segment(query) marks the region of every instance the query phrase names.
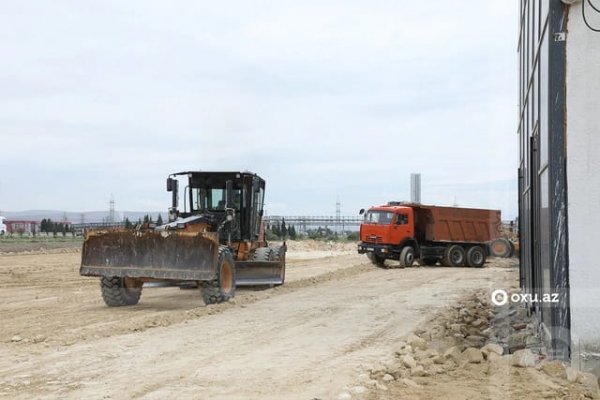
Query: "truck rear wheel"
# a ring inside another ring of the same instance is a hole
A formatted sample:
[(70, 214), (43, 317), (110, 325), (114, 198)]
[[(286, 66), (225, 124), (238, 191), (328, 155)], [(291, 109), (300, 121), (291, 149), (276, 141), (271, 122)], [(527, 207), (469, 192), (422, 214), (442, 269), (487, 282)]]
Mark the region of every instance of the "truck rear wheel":
[(385, 258), (381, 256), (379, 256), (373, 253), (367, 253), (367, 256), (371, 262), (375, 265), (379, 267), (385, 267)]
[(141, 295), (143, 284), (143, 282), (138, 279), (117, 277), (101, 277), (101, 287), (102, 297), (107, 306), (111, 307), (135, 305), (139, 302)]
[(203, 299), (206, 305), (218, 303), (226, 301), (235, 296), (236, 281), (235, 278), (235, 263), (231, 254), (228, 248), (224, 246), (220, 246), (217, 264), (217, 277), (210, 281), (203, 281), (199, 284)]
[(484, 249), (480, 246), (473, 246), (467, 251), (466, 256), (467, 265), (470, 267), (474, 267), (479, 268), (483, 267), (485, 260), (485, 254)]
[(405, 267), (409, 267), (413, 265), (415, 259), (414, 250), (411, 246), (405, 246), (401, 251), (399, 259), (400, 263), (400, 267), (404, 268)]
[(459, 267), (464, 265), (465, 261), (465, 251), (463, 247), (459, 245), (451, 245), (446, 248), (444, 253), (443, 264), (447, 266), (454, 267)]

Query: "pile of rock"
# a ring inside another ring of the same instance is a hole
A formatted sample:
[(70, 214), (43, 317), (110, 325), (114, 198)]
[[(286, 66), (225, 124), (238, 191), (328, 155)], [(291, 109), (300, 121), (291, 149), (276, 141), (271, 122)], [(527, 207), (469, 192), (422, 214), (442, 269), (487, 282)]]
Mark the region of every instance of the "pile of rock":
[(587, 387), (593, 396), (598, 396), (598, 380), (594, 375), (578, 372), (556, 361), (546, 361), (540, 341), (536, 336), (535, 325), (524, 308), (514, 304), (498, 307), (492, 304), (488, 292), (479, 292), (466, 299), (458, 305), (446, 310), (431, 323), (430, 329), (417, 331), (398, 344), (395, 350), (395, 361), (370, 369), (369, 382), (378, 389), (387, 390), (386, 386), (395, 381), (409, 387), (419, 387), (425, 378), (449, 372), (470, 365), (479, 366), (490, 373), (501, 366), (505, 368), (523, 368), (532, 367), (544, 372), (559, 381), (582, 384)]

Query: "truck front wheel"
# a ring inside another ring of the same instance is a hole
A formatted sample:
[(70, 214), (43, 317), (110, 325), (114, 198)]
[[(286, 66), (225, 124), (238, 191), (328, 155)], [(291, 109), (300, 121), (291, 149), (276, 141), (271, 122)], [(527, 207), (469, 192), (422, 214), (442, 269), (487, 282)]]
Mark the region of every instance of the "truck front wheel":
[(444, 254), (443, 263), (444, 265), (452, 267), (459, 267), (464, 265), (465, 261), (465, 251), (462, 246), (458, 245), (452, 245), (447, 247)]
[(405, 267), (409, 267), (413, 265), (415, 258), (414, 249), (410, 246), (405, 246), (401, 251), (399, 259), (400, 263), (400, 267), (404, 268)]
[(236, 285), (235, 272), (235, 263), (231, 254), (228, 248), (224, 246), (220, 246), (216, 270), (217, 274), (216, 278), (210, 281), (202, 281), (199, 285), (204, 302), (208, 305), (226, 301), (234, 297)]

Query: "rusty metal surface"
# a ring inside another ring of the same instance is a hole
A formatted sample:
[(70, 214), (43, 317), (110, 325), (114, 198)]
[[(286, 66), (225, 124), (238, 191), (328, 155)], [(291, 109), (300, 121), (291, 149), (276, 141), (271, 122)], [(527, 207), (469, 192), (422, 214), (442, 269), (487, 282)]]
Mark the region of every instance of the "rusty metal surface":
[(236, 286), (269, 285), (278, 285), (283, 283), (283, 274), (282, 274), (284, 266), (282, 262), (278, 261), (238, 261), (236, 264)]
[(123, 276), (146, 278), (191, 280), (207, 280), (215, 277), (215, 268), (218, 251), (218, 245), (216, 235), (186, 232), (164, 232), (152, 231), (140, 232), (119, 230), (113, 231), (90, 232), (87, 236), (83, 246), (80, 274), (87, 276)]
[(419, 223), (425, 224), (425, 236), (426, 240), (431, 241), (465, 242), (480, 243), (487, 242), (499, 236), (501, 220), (500, 211), (496, 210), (476, 209), (449, 207), (426, 206), (422, 207), (415, 207), (415, 210), (418, 214)]

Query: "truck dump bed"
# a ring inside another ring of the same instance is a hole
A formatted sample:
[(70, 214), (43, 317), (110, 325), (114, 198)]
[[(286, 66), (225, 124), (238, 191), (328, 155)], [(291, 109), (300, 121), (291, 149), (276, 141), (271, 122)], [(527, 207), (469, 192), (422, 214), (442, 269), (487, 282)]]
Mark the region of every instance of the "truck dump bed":
[(448, 242), (481, 243), (488, 242), (498, 237), (501, 220), (501, 214), (499, 210), (476, 209), (466, 208), (432, 206), (421, 205), (417, 206), (413, 206), (416, 214), (416, 227), (417, 235), (428, 242)]

